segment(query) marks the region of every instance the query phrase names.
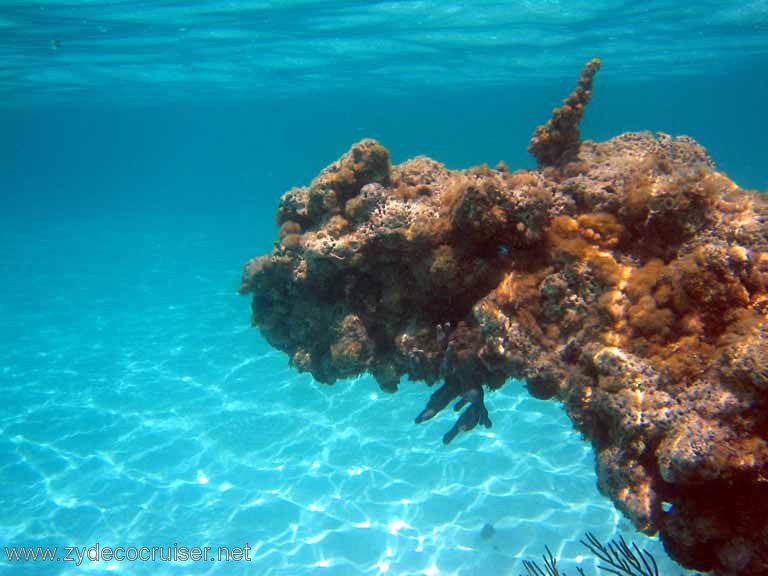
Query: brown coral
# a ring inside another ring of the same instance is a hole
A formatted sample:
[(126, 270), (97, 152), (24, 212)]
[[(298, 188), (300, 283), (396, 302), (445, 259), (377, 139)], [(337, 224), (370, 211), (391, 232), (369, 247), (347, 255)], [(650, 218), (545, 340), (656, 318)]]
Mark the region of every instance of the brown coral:
[[(601, 63), (600, 59), (593, 59), (584, 66), (579, 79), (578, 85), (559, 108), (555, 109), (551, 118), (546, 124), (537, 128), (529, 144), (529, 152), (536, 157), (540, 167), (563, 165), (576, 159), (580, 142), (579, 124), (581, 120), (586, 106), (591, 98), (592, 85), (594, 77), (600, 67)], [(580, 168), (572, 166), (566, 172), (578, 172)]]
[(282, 197), (279, 207), (280, 239), (271, 253), (246, 264), (240, 291), (252, 294), (253, 321), (272, 345), (288, 353), (294, 366), (327, 383), (368, 370), (386, 391), (394, 391), (402, 374), (428, 383), (443, 382), (416, 421), (424, 422), (454, 399), (469, 406), (445, 440), (478, 424), (491, 426), (482, 404), (482, 387), (497, 389), (510, 377), (525, 378), (533, 396), (562, 400), (573, 423), (595, 447), (599, 487), (641, 531), (660, 532), (669, 553), (686, 566), (731, 575), (768, 575), (768, 274), (767, 202), (763, 196), (743, 190), (718, 171), (704, 149), (689, 138), (647, 133), (623, 134), (603, 143), (578, 142), (578, 125), (598, 64), (595, 60), (586, 67), (578, 88), (531, 143), (541, 165), (556, 164), (557, 168), (509, 173), (505, 166), (455, 171), (424, 157), (390, 167), (387, 150), (372, 140), (363, 141), (326, 170), (307, 188), (295, 188)]

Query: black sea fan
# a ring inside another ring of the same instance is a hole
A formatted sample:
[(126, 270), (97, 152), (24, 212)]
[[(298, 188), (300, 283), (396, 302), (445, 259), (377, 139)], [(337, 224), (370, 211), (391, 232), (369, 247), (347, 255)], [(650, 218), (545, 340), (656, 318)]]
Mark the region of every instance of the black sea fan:
[[(552, 554), (548, 546), (545, 546), (546, 554), (542, 555), (544, 566), (543, 570), (533, 561), (524, 560), (523, 564), (527, 572), (528, 576), (566, 576), (565, 574), (561, 574), (557, 566), (557, 559)], [(577, 568), (579, 574), (583, 576), (584, 572), (581, 568)]]
[(581, 540), (581, 544), (590, 550), (606, 566), (598, 564), (598, 568), (618, 576), (659, 576), (658, 568), (654, 558), (650, 553), (639, 549), (635, 543), (630, 547), (621, 535), (618, 540), (609, 541), (607, 545), (603, 545), (591, 532), (586, 532), (587, 541)]
[[(622, 536), (605, 544), (601, 543), (592, 532), (586, 532), (585, 539), (579, 542), (599, 559), (598, 569), (619, 576), (659, 576), (658, 566), (653, 556), (633, 543), (629, 546)], [(523, 564), (529, 576), (567, 576), (557, 568), (557, 560), (552, 554), (549, 548), (545, 546), (546, 554), (542, 555), (544, 566), (543, 570), (535, 561), (524, 560)], [(585, 574), (582, 568), (577, 568), (578, 575), (584, 576)]]

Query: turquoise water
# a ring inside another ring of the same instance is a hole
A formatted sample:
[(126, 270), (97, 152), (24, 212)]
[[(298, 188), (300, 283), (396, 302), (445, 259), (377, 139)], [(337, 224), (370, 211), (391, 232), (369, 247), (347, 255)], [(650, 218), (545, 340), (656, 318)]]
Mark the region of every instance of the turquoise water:
[[(623, 534), (655, 554), (664, 574), (685, 574), (666, 557), (659, 542), (636, 534), (597, 490), (592, 454), (556, 403), (531, 399), (520, 381), (486, 397), (494, 426), (442, 445), (441, 436), (452, 420), (448, 413), (418, 427), (412, 423), (431, 392), (424, 385), (404, 381), (397, 395), (383, 395), (369, 376), (327, 387), (297, 373), (249, 325), (249, 302), (235, 294), (244, 261), (271, 248), (278, 197), (291, 186), (304, 184), (357, 140), (367, 136), (382, 140), (397, 163), (416, 154), (428, 154), (456, 168), (503, 159), (511, 166), (531, 167), (525, 148), (533, 129), (570, 90), (584, 61), (596, 55), (604, 61), (583, 129), (585, 137), (603, 139), (626, 130), (649, 129), (694, 136), (706, 146), (721, 167), (742, 186), (768, 190), (768, 169), (764, 159), (768, 86), (768, 2), (749, 2), (418, 2), (222, 2), (46, 2), (0, 2), (0, 546), (80, 547), (250, 546), (250, 562), (9, 562), (0, 549), (0, 574), (275, 574), (364, 574), (487, 575), (524, 573), (521, 560), (539, 556), (548, 544), (571, 574), (576, 562), (592, 573), (592, 564), (576, 541), (588, 529), (603, 539)], [(496, 529), (491, 539), (480, 536), (488, 522)]]

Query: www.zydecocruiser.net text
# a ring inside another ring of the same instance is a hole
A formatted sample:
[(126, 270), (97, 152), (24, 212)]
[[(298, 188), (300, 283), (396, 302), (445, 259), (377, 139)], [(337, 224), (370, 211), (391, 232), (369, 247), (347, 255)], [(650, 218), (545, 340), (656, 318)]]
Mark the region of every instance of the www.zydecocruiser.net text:
[(8, 562), (70, 562), (79, 567), (86, 562), (189, 562), (231, 562), (250, 561), (253, 548), (246, 543), (240, 547), (212, 547), (208, 546), (196, 547), (180, 546), (176, 544), (172, 546), (102, 546), (98, 544), (93, 546), (33, 547), (5, 547), (5, 557)]

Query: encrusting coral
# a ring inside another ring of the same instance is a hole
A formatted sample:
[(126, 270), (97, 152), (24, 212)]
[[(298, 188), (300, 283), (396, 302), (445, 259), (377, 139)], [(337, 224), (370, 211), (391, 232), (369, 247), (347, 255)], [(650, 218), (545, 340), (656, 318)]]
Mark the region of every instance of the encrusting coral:
[(247, 262), (239, 292), (252, 295), (252, 321), (272, 345), (290, 355), (292, 365), (326, 383), (369, 371), (384, 390), (394, 392), (402, 375), (431, 384), (442, 382), (415, 422), (425, 422), (453, 401), (464, 412), (443, 439), (447, 444), (460, 432), (492, 424), (482, 398), (511, 378), (523, 378), (534, 397), (560, 399), (575, 426), (594, 446), (599, 487), (641, 531), (660, 534), (669, 553), (684, 566), (725, 575), (768, 575), (768, 244), (766, 197), (740, 188), (717, 169), (703, 148), (689, 137), (627, 132), (606, 142), (579, 141), (578, 127), (600, 61), (586, 65), (577, 89), (534, 136), (529, 148), (539, 161), (539, 170), (511, 172), (504, 165), (454, 170), (423, 156), (392, 167), (387, 150), (372, 139), (357, 143), (306, 187), (293, 189), (281, 198), (277, 217), (281, 232), (272, 252)]

